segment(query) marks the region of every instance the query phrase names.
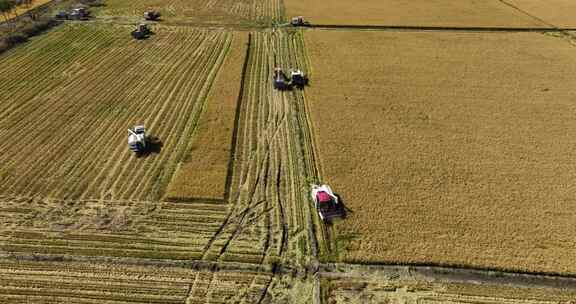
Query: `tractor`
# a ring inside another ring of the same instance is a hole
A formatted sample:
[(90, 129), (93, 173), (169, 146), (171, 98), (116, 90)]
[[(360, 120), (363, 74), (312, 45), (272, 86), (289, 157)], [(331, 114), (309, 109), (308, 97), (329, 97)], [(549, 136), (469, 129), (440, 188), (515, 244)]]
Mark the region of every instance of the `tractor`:
[(128, 137), (128, 143), (129, 149), (137, 155), (144, 153), (147, 147), (147, 139), (144, 125), (137, 125), (132, 129), (128, 129), (129, 134)]
[(149, 37), (152, 32), (151, 31), (147, 24), (139, 24), (136, 29), (131, 32), (132, 37), (135, 39), (139, 40), (144, 39)]
[(157, 21), (160, 17), (161, 16), (160, 12), (156, 11), (146, 11), (145, 13), (144, 11), (144, 16), (145, 20), (152, 21)]
[(344, 210), (341, 203), (339, 203), (339, 199), (333, 192), (330, 186), (324, 184), (322, 185), (312, 185), (311, 194), (315, 207), (321, 220), (326, 221), (330, 221), (334, 218), (343, 217), (343, 212)]

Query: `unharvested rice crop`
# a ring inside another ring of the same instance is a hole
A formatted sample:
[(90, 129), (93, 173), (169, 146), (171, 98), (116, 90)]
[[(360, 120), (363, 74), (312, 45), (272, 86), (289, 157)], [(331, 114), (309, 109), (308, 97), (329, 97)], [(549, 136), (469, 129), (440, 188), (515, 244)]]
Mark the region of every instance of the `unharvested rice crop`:
[(559, 27), (563, 27), (576, 28), (576, 21), (573, 17), (576, 13), (576, 2), (571, 0), (550, 0), (546, 1), (532, 0), (506, 0), (507, 3), (535, 17), (540, 19), (549, 24)]
[(574, 114), (576, 58), (573, 45), (564, 39), (541, 33), (405, 33), (330, 31), (306, 31), (306, 43), (312, 64), (312, 84), (307, 94), (323, 177), (341, 197), (350, 211), (346, 220), (337, 224), (341, 260), (351, 262), (422, 263), (496, 268), (512, 270), (575, 273), (576, 201), (574, 195), (576, 124)]
[(414, 1), (394, 0), (365, 0), (360, 3), (352, 3), (346, 0), (334, 0), (330, 1), (314, 0), (286, 0), (285, 3), (287, 16), (294, 16), (303, 15), (314, 24), (345, 25), (383, 25), (412, 26), (497, 27), (546, 27), (547, 25), (496, 0), (485, 0), (481, 1), (469, 0), (418, 0)]
[(238, 34), (232, 43), (230, 51), (219, 75), (208, 98), (192, 142), (191, 152), (180, 165), (167, 191), (166, 198), (170, 200), (188, 201), (197, 198), (204, 198), (220, 200), (225, 200), (227, 181), (231, 164), (231, 153), (242, 74), (243, 64), (245, 60), (248, 34)]
[(115, 18), (120, 17), (129, 17), (138, 19), (142, 18), (144, 11), (153, 9), (161, 12), (163, 22), (173, 22), (195, 24), (233, 24), (238, 25), (259, 23), (260, 24), (269, 24), (283, 18), (283, 11), (281, 1), (277, 0), (210, 0), (206, 1), (194, 0), (107, 0), (105, 7), (98, 11), (98, 16)]
[[(228, 50), (233, 34), (225, 31), (205, 31), (184, 27), (156, 27), (154, 37), (145, 41), (136, 41), (130, 38), (131, 27), (100, 25), (66, 25), (0, 56), (0, 79), (2, 83), (0, 111), (0, 134), (3, 139), (0, 145), (0, 194), (11, 196), (36, 196), (65, 199), (90, 198), (145, 200), (160, 199), (177, 165), (190, 150), (190, 139), (209, 90)], [(127, 128), (144, 123), (150, 136), (157, 138), (152, 144), (150, 154), (140, 157), (133, 155), (127, 148)]]

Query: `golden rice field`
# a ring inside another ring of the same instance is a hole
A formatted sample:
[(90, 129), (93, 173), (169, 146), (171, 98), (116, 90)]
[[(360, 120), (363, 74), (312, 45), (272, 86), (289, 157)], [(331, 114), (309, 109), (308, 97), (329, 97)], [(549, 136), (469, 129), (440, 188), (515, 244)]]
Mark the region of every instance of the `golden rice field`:
[(544, 22), (557, 27), (572, 28), (576, 28), (576, 22), (571, 18), (576, 12), (576, 2), (569, 0), (550, 0), (546, 1), (532, 0), (506, 0), (506, 2), (524, 12), (544, 21)]
[[(517, 32), (512, 29), (546, 29), (570, 25), (571, 1), (552, 0), (548, 6), (533, 0), (462, 0), (331, 2), (292, 0), (166, 0), (106, 0), (104, 5), (92, 8), (95, 18), (86, 22), (66, 22), (0, 55), (0, 239), (0, 303), (158, 303), (191, 304), (230, 303), (243, 304), (286, 303), (305, 304), (368, 303), (537, 304), (570, 303), (576, 299), (574, 279), (501, 272), (536, 272), (575, 276), (576, 204), (572, 180), (576, 124), (574, 120), (576, 41), (570, 32)], [(330, 184), (346, 207), (346, 218), (323, 224), (310, 199), (310, 186), (321, 182)], [(276, 91), (271, 83), (274, 69), (301, 69), (311, 82), (303, 89)], [(127, 128), (144, 123), (152, 147), (139, 157), (127, 149)], [(133, 40), (130, 34), (145, 10), (159, 10), (163, 20), (150, 23), (154, 34), (143, 40)], [(319, 28), (296, 28), (283, 24), (293, 15), (302, 15)], [(394, 32), (381, 26), (415, 27)], [(422, 31), (416, 27), (440, 27)]]
[[(305, 16), (312, 24), (331, 25), (346, 25), (411, 26), (462, 27), (504, 27), (521, 28), (548, 27), (550, 26), (509, 6), (498, 0), (485, 0), (481, 1), (469, 0), (454, 1), (450, 0), (407, 1), (399, 0), (366, 0), (354, 5), (350, 1), (342, 0), (323, 1), (319, 0), (286, 0), (285, 3), (287, 16)], [(539, 5), (552, 7), (547, 3)], [(516, 0), (520, 2), (527, 0)]]
[(571, 194), (576, 190), (571, 181), (576, 172), (573, 167), (576, 124), (573, 118), (576, 81), (570, 77), (576, 66), (573, 45), (565, 38), (539, 33), (406, 33), (313, 30), (306, 32), (306, 46), (312, 63), (311, 76), (314, 81), (306, 94), (316, 138), (322, 176), (342, 198), (349, 210), (348, 218), (337, 224), (339, 257), (342, 261), (360, 263), (421, 263), (543, 272), (574, 273), (576, 202)]
[(232, 165), (231, 155), (235, 138), (233, 138), (239, 101), (242, 79), (242, 72), (248, 40), (248, 34), (238, 33), (220, 73), (215, 80), (214, 87), (209, 96), (197, 127), (190, 151), (178, 168), (168, 188), (165, 199), (173, 201), (188, 201), (198, 198), (206, 198), (216, 200), (226, 200), (228, 177), (231, 173), (229, 169)]

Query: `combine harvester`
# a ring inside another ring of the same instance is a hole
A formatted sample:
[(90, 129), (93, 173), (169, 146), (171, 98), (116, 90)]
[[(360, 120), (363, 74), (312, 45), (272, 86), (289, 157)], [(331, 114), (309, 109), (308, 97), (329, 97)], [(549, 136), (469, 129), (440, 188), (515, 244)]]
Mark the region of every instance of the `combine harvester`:
[(310, 26), (310, 24), (307, 20), (306, 22), (303, 16), (298, 16), (296, 17), (292, 17), (291, 20), (290, 25), (297, 27)]
[(321, 220), (326, 221), (330, 221), (335, 218), (343, 217), (344, 213), (343, 214), (344, 209), (340, 203), (338, 198), (333, 192), (330, 186), (324, 184), (322, 185), (312, 185), (311, 194), (313, 200), (318, 213)]
[(308, 80), (302, 71), (297, 69), (290, 70), (290, 78), (287, 77), (281, 68), (278, 67), (274, 69), (273, 82), (274, 88), (278, 90), (287, 90), (293, 87), (297, 87), (301, 89), (308, 83)]
[(129, 149), (137, 155), (141, 155), (146, 151), (147, 145), (147, 141), (145, 129), (144, 125), (138, 125), (132, 129), (128, 129), (129, 134), (128, 137), (128, 143)]
[(73, 9), (69, 11), (59, 11), (55, 16), (56, 19), (65, 20), (85, 20), (89, 19), (90, 15), (90, 12), (84, 7), (79, 7)]
[(310, 26), (310, 22), (306, 21), (305, 20), (303, 16), (297, 16), (291, 18), (290, 22), (286, 23), (278, 24), (273, 24), (273, 26), (278, 27), (285, 27), (289, 26), (296, 27), (303, 27)]
[(139, 24), (136, 29), (131, 32), (132, 37), (135, 39), (140, 40), (148, 38), (151, 34), (152, 32), (148, 26), (147, 24), (141, 23), (143, 24)]
[(148, 21), (157, 21), (160, 17), (161, 16), (160, 12), (151, 10), (153, 11), (148, 11), (144, 12), (144, 19)]

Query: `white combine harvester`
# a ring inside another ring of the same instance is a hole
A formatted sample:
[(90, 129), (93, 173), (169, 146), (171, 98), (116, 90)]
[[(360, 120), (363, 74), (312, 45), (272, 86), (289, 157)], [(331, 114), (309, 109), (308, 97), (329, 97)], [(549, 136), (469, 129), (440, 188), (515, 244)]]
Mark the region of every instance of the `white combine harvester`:
[(146, 148), (147, 144), (147, 140), (145, 132), (145, 128), (143, 125), (140, 125), (136, 126), (132, 129), (128, 129), (129, 134), (128, 137), (128, 143), (129, 149), (138, 155), (144, 152)]
[(291, 84), (298, 87), (302, 88), (303, 87), (307, 84), (307, 80), (304, 74), (301, 70), (297, 69), (293, 69), (295, 70), (291, 70)]
[(299, 26), (308, 26), (311, 24), (305, 20), (303, 16), (295, 16), (297, 17), (292, 17), (290, 23), (291, 25), (296, 27)]
[(144, 19), (148, 21), (154, 21), (158, 20), (161, 16), (161, 13), (157, 11), (151, 10), (149, 11), (145, 11), (144, 14)]
[(313, 200), (318, 213), (320, 217), (323, 221), (329, 221), (334, 218), (342, 216), (343, 209), (337, 197), (329, 186), (324, 184), (325, 185), (312, 185), (311, 194)]
[(307, 78), (301, 70), (297, 69), (292, 69), (290, 72), (290, 76), (288, 79), (280, 66), (274, 69), (273, 82), (274, 88), (278, 90), (286, 90), (290, 89), (295, 86), (299, 88), (304, 88), (307, 83)]

